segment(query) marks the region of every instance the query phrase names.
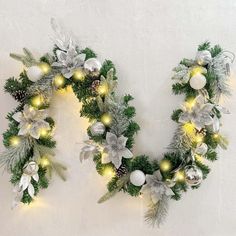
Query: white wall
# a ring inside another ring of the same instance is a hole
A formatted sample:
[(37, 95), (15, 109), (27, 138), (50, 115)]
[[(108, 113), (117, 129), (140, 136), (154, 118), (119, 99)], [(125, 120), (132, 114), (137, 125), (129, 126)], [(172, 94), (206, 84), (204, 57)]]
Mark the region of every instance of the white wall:
[[(136, 154), (146, 153), (152, 157), (160, 157), (169, 143), (176, 125), (170, 119), (171, 111), (181, 104), (181, 97), (171, 95), (171, 69), (184, 57), (194, 57), (197, 45), (207, 39), (236, 53), (236, 2), (232, 0), (200, 0), (196, 1), (156, 0), (102, 0), (98, 1), (86, 0), (43, 0), (39, 1), (25, 0), (18, 1), (10, 0), (0, 0), (0, 108), (0, 133), (4, 132), (7, 127), (7, 122), (3, 117), (17, 105), (8, 94), (4, 94), (2, 88), (7, 78), (18, 74), (22, 68), (20, 64), (8, 57), (10, 52), (21, 52), (21, 47), (28, 47), (38, 56), (52, 49), (50, 22), (52, 16), (69, 29), (78, 38), (81, 45), (92, 47), (102, 59), (109, 58), (116, 64), (119, 77), (119, 92), (130, 93), (136, 98), (134, 103), (137, 108), (137, 119), (142, 129), (136, 140)], [(231, 236), (236, 235), (236, 210), (235, 201), (236, 187), (235, 183), (236, 171), (235, 147), (236, 143), (236, 96), (225, 102), (232, 114), (225, 117), (223, 131), (230, 141), (230, 145), (227, 151), (220, 151), (220, 160), (212, 164), (212, 172), (199, 190), (188, 192), (180, 202), (171, 202), (169, 216), (164, 226), (159, 229), (148, 228), (143, 222), (143, 213), (145, 209), (141, 199), (135, 199), (121, 193), (105, 204), (99, 205), (95, 202), (105, 191), (106, 180), (98, 175), (91, 160), (81, 165), (78, 155), (79, 146), (75, 143), (81, 143), (85, 136), (86, 121), (79, 117), (79, 105), (73, 94), (56, 95), (52, 107), (52, 113), (58, 124), (55, 137), (58, 142), (56, 157), (68, 166), (68, 180), (65, 184), (58, 177), (53, 178), (48, 189), (41, 191), (39, 199), (31, 207), (23, 206), (11, 211), (12, 188), (7, 174), (3, 174), (0, 179), (0, 236), (24, 235), (39, 236), (79, 236), (105, 236), (155, 235), (170, 236)], [(0, 150), (4, 150), (2, 144)]]

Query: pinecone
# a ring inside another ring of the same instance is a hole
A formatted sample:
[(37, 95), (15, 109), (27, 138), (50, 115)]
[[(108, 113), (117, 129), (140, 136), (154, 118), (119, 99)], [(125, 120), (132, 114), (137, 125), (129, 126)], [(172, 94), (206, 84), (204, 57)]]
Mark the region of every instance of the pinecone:
[(92, 83), (91, 88), (94, 93), (98, 92), (97, 91), (97, 89), (100, 84), (100, 80), (94, 80)]
[(128, 171), (125, 166), (121, 165), (116, 171), (116, 176), (119, 177), (119, 178), (128, 173)]
[(22, 90), (18, 90), (14, 92), (13, 91), (12, 95), (16, 101), (17, 100), (19, 102), (23, 102), (24, 98), (25, 100), (26, 95), (26, 91)]

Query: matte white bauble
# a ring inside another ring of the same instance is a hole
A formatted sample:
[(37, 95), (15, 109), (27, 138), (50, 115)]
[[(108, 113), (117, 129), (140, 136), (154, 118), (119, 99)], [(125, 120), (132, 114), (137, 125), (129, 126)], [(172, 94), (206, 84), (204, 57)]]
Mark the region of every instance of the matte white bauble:
[(208, 50), (204, 50), (202, 51), (198, 51), (196, 56), (196, 60), (199, 65), (205, 65), (209, 64), (212, 60), (212, 58), (211, 54)]
[(27, 76), (29, 79), (30, 80), (34, 82), (35, 82), (43, 77), (43, 72), (40, 67), (36, 66), (34, 66), (30, 67), (27, 71)]
[(139, 170), (134, 170), (136, 171), (131, 172), (130, 177), (130, 181), (133, 185), (138, 186), (142, 186), (145, 182), (145, 174), (143, 172)]
[(203, 88), (206, 84), (206, 80), (205, 76), (200, 73), (197, 73), (197, 74), (191, 77), (190, 81), (190, 85), (193, 89), (198, 90)]

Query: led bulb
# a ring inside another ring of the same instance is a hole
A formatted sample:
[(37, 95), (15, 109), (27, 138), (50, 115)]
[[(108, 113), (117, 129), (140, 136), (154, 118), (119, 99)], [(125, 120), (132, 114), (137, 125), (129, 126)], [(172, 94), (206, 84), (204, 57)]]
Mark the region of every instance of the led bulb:
[(196, 102), (194, 98), (190, 99), (188, 99), (185, 103), (186, 108), (190, 109), (190, 110), (195, 106)]
[(204, 159), (201, 155), (196, 154), (195, 157), (196, 161), (202, 163)]
[(44, 104), (44, 99), (42, 95), (38, 95), (34, 97), (31, 99), (31, 104), (32, 106), (37, 108), (41, 106), (42, 106), (43, 102)]
[(195, 141), (198, 143), (202, 143), (203, 141), (203, 136), (199, 134), (197, 136), (196, 134)]
[(101, 121), (104, 125), (109, 126), (111, 124), (112, 120), (112, 118), (110, 114), (108, 113), (104, 113), (101, 118)]
[(63, 87), (65, 83), (65, 78), (61, 75), (59, 74), (55, 76), (53, 80), (53, 84), (58, 88), (59, 88)]
[(49, 64), (45, 63), (40, 63), (39, 66), (40, 69), (42, 70), (43, 74), (48, 74), (50, 72), (51, 68)]
[(98, 86), (97, 90), (98, 94), (103, 96), (108, 94), (109, 90), (108, 85), (107, 83), (102, 83)]
[(185, 123), (183, 126), (183, 129), (186, 134), (193, 135), (195, 134), (195, 125), (193, 123), (187, 122), (189, 123)]
[(109, 166), (108, 166), (104, 168), (103, 175), (104, 176), (111, 178), (115, 176), (115, 172), (113, 168)]
[(199, 66), (197, 66), (193, 68), (191, 72), (191, 77), (195, 76), (195, 75), (204, 73), (204, 68)]
[(184, 171), (180, 171), (182, 170), (178, 171), (175, 173), (175, 180), (179, 182), (181, 182), (185, 181), (185, 175)]
[(19, 136), (12, 136), (9, 140), (9, 142), (10, 146), (15, 147), (19, 145), (21, 140)]
[(40, 137), (44, 137), (48, 136), (49, 132), (48, 134), (48, 129), (46, 129), (42, 128), (40, 131)]
[(50, 162), (48, 158), (46, 157), (42, 157), (40, 161), (40, 163), (42, 167), (46, 167), (50, 165)]
[(168, 160), (162, 160), (160, 163), (160, 169), (165, 172), (170, 170), (172, 166), (170, 161)]
[(85, 74), (83, 70), (79, 69), (78, 69), (76, 70), (75, 70), (73, 75), (73, 79), (77, 81), (77, 80), (82, 81), (85, 79)]

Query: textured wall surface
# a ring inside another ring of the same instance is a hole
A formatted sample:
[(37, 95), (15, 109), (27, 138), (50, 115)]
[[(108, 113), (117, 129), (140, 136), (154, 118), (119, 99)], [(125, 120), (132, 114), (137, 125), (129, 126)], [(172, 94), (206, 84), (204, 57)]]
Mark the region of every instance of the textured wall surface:
[[(82, 47), (89, 46), (97, 52), (101, 59), (110, 58), (116, 64), (119, 77), (119, 92), (130, 93), (136, 98), (134, 104), (137, 108), (137, 119), (142, 129), (136, 140), (135, 154), (145, 153), (154, 158), (161, 156), (170, 141), (176, 125), (170, 120), (171, 111), (181, 104), (182, 98), (171, 94), (171, 69), (184, 57), (194, 57), (197, 45), (207, 39), (236, 53), (236, 0), (200, 0), (196, 1), (156, 0), (101, 0), (97, 1), (87, 0), (45, 0), (37, 1), (23, 0), (19, 1), (9, 0), (0, 0), (0, 130), (1, 134), (7, 127), (6, 114), (17, 105), (12, 98), (1, 90), (7, 77), (18, 74), (22, 68), (20, 64), (8, 57), (10, 52), (21, 52), (21, 47), (28, 47), (38, 56), (52, 49), (50, 18), (54, 17), (74, 34)], [(236, 137), (236, 95), (225, 102), (232, 114), (224, 117), (224, 125), (222, 132), (230, 139), (230, 145), (227, 151), (220, 151), (220, 160), (211, 165), (212, 171), (208, 178), (197, 191), (189, 191), (180, 202), (171, 202), (168, 219), (160, 229), (149, 229), (143, 222), (143, 214), (145, 207), (141, 199), (135, 199), (123, 194), (118, 195), (103, 205), (99, 205), (95, 202), (105, 191), (106, 179), (99, 177), (91, 160), (81, 164), (78, 155), (80, 145), (86, 136), (85, 131), (87, 122), (79, 117), (80, 106), (73, 94), (56, 94), (50, 111), (58, 124), (55, 137), (58, 143), (56, 153), (58, 159), (68, 166), (68, 180), (64, 183), (56, 177), (52, 179), (50, 187), (46, 191), (41, 191), (40, 196), (31, 207), (21, 206), (14, 210), (10, 210), (11, 200), (13, 196), (8, 174), (4, 173), (0, 179), (0, 236), (65, 236), (107, 236), (155, 235), (170, 236), (236, 236), (236, 214), (235, 197), (236, 161), (235, 157)], [(231, 82), (235, 88), (235, 78)], [(1, 144), (0, 151), (4, 150)], [(235, 73), (236, 66), (232, 69)]]

